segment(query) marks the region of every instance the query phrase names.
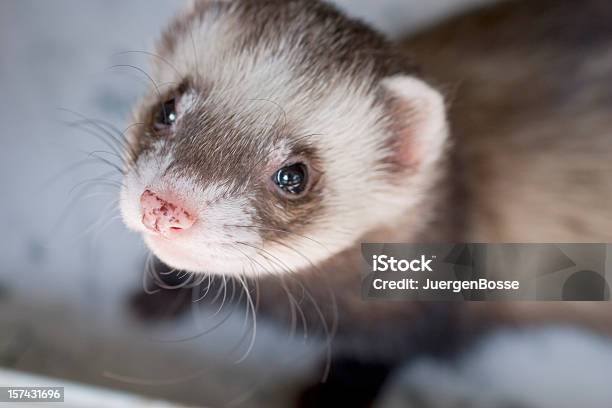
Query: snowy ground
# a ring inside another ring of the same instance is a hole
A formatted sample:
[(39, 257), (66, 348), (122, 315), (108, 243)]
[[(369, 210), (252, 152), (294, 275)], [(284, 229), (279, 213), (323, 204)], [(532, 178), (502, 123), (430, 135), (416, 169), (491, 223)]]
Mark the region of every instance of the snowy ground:
[[(234, 364), (241, 354), (229, 353), (227, 343), (242, 331), (242, 317), (230, 318), (222, 327), (196, 340), (168, 343), (159, 339), (179, 339), (197, 331), (201, 322), (191, 318), (152, 328), (142, 327), (125, 312), (126, 295), (140, 287), (147, 252), (137, 236), (125, 231), (114, 209), (115, 189), (105, 186), (89, 187), (81, 182), (98, 177), (114, 178), (103, 165), (95, 165), (87, 153), (107, 148), (92, 136), (67, 124), (83, 115), (108, 121), (124, 129), (130, 105), (144, 88), (145, 80), (132, 70), (111, 67), (118, 64), (132, 64), (146, 69), (146, 57), (125, 51), (148, 50), (160, 28), (182, 2), (154, 0), (53, 0), (3, 0), (0, 4), (0, 93), (2, 99), (0, 141), (0, 222), (4, 229), (0, 237), (0, 365), (116, 387), (188, 402), (205, 401), (213, 405), (228, 403), (228, 396), (249, 398), (254, 383), (262, 401), (272, 397), (282, 407), (282, 394), (274, 391), (298, 379), (310, 362), (306, 356), (287, 363), (296, 353), (294, 344), (261, 327), (253, 352), (245, 362)], [(418, 27), (479, 0), (401, 1), (341, 0), (343, 6), (391, 34)], [(263, 360), (269, 366), (272, 355), (279, 369), (267, 369), (270, 376), (261, 381), (260, 368)]]

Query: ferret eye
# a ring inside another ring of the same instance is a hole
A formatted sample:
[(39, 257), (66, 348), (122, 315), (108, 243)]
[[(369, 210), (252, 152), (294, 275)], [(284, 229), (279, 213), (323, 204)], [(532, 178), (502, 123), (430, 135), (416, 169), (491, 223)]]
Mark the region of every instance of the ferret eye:
[(273, 177), (273, 180), (280, 190), (287, 194), (294, 195), (299, 195), (305, 191), (308, 181), (308, 169), (306, 165), (302, 163), (297, 163), (283, 167), (276, 171)]
[(156, 115), (155, 120), (155, 128), (162, 129), (173, 125), (177, 119), (176, 106), (176, 102), (174, 98), (163, 103), (160, 108)]

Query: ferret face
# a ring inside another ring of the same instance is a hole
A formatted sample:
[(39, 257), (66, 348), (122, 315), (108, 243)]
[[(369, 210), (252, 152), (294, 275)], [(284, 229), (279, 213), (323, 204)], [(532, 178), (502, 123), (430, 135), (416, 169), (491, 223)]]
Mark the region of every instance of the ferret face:
[(419, 80), (400, 74), (405, 68), (383, 39), (361, 24), (348, 20), (326, 5), (304, 1), (278, 1), (256, 2), (240, 0), (231, 2), (198, 1), (171, 25), (156, 48), (152, 77), (155, 85), (137, 107), (129, 134), (124, 185), (121, 194), (121, 211), (127, 226), (143, 234), (146, 244), (160, 259), (172, 267), (193, 272), (250, 275), (293, 272), (318, 263), (356, 243), (367, 232), (390, 223), (423, 200), (425, 190), (432, 183), (431, 168), (441, 152), (446, 133), (442, 102), (438, 94)]

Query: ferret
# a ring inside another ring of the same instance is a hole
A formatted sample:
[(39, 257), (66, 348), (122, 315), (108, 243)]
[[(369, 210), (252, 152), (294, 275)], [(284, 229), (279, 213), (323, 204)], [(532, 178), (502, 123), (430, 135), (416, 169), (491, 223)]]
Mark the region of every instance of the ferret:
[[(330, 382), (309, 390), (301, 400), (306, 407), (334, 397), (334, 385), (357, 396), (354, 406), (369, 404), (391, 367), (401, 358), (423, 352), (440, 353), (459, 348), (469, 337), (492, 325), (570, 321), (608, 330), (610, 308), (591, 304), (447, 304), (403, 302), (363, 302), (360, 293), (360, 242), (612, 242), (612, 87), (612, 7), (606, 0), (570, 1), (508, 1), (456, 18), (402, 41), (392, 42), (364, 24), (319, 1), (293, 0), (196, 0), (164, 30), (152, 60), (152, 87), (135, 108), (125, 153), (125, 178), (119, 201), (126, 226), (140, 233), (153, 253), (171, 268), (197, 273), (249, 278), (260, 283), (262, 307), (279, 318), (289, 313), (279, 306), (277, 281), (289, 277), (309, 289), (313, 297), (322, 299), (331, 287), (335, 304), (321, 302), (324, 312), (336, 308), (337, 330)], [(361, 368), (368, 381), (351, 383), (334, 377), (334, 367), (347, 359), (356, 379)]]

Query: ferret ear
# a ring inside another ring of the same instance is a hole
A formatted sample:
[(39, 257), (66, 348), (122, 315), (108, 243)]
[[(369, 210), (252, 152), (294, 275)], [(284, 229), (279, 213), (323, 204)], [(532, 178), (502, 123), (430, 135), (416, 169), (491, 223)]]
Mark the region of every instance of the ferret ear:
[(382, 82), (391, 135), (391, 162), (403, 169), (417, 170), (436, 162), (444, 152), (448, 136), (448, 131), (445, 107), (442, 95), (436, 90), (421, 80), (414, 77), (400, 75), (385, 78)]

